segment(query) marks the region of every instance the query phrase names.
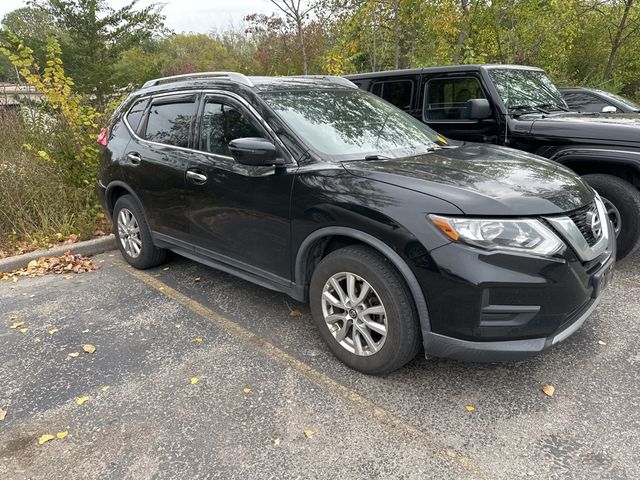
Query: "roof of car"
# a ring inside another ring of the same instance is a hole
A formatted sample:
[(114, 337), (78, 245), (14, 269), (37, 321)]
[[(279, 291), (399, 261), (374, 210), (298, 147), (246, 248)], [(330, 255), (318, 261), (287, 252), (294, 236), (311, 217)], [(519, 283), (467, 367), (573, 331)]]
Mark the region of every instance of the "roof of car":
[(351, 80), (364, 79), (374, 77), (393, 77), (407, 75), (430, 73), (466, 72), (471, 71), (477, 71), (501, 68), (504, 69), (513, 69), (528, 70), (543, 71), (541, 68), (521, 65), (501, 64), (471, 64), (467, 65), (455, 65), (431, 67), (426, 67), (407, 69), (384, 71), (373, 72), (345, 75), (345, 77)]
[(164, 90), (208, 88), (212, 86), (231, 86), (244, 87), (260, 91), (266, 91), (300, 89), (306, 90), (316, 88), (358, 88), (352, 82), (342, 77), (324, 75), (290, 76), (247, 76), (234, 72), (200, 72), (160, 78), (147, 81), (138, 92), (154, 92)]

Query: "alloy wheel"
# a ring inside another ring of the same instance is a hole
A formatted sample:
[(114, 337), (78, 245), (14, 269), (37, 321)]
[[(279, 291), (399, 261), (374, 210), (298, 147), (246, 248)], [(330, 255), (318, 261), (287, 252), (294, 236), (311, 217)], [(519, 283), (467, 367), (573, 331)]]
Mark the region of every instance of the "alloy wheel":
[(126, 253), (132, 258), (137, 258), (140, 254), (142, 247), (142, 242), (139, 225), (133, 213), (128, 208), (122, 208), (119, 213), (117, 222), (118, 234), (121, 243)]
[(372, 355), (379, 351), (386, 341), (388, 328), (386, 310), (378, 294), (366, 280), (355, 274), (347, 272), (341, 272), (330, 277), (324, 285), (321, 302), (323, 317), (332, 335), (341, 346), (353, 354), (360, 356), (367, 356)]

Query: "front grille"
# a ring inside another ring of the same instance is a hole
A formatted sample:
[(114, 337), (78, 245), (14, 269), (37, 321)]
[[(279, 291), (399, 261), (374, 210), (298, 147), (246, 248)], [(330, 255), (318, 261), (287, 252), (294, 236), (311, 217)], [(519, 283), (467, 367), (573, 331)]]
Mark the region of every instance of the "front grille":
[(588, 221), (589, 214), (591, 211), (593, 215), (598, 215), (598, 211), (594, 201), (592, 203), (581, 208), (569, 214), (568, 215), (578, 228), (587, 242), (589, 246), (593, 246), (598, 241), (602, 234), (600, 230), (598, 237), (594, 236), (591, 226), (590, 221)]

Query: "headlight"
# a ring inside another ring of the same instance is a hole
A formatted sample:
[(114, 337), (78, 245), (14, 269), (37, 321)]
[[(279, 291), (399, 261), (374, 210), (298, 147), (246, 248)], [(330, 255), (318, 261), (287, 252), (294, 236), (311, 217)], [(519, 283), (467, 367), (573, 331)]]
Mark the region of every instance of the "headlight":
[(530, 219), (483, 219), (429, 215), (430, 220), (446, 235), (454, 241), (459, 241), (488, 250), (499, 250), (512, 251), (537, 255), (550, 256), (564, 250), (565, 245), (551, 230), (538, 220)]

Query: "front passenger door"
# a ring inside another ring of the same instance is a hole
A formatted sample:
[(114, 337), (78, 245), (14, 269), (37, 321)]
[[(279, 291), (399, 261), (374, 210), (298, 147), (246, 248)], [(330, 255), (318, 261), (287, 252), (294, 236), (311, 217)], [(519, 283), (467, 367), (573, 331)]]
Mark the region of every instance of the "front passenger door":
[(189, 196), (188, 216), (190, 224), (191, 240), (199, 253), (241, 269), (264, 276), (278, 282), (288, 282), (291, 277), (290, 238), (290, 196), (296, 165), (260, 167), (239, 164), (231, 155), (227, 144), (236, 138), (259, 137), (274, 140), (251, 110), (235, 98), (224, 94), (208, 94), (203, 97), (199, 111), (198, 130), (196, 142), (198, 152), (188, 166), (186, 174)]

